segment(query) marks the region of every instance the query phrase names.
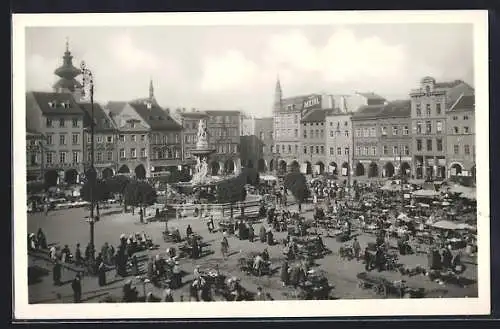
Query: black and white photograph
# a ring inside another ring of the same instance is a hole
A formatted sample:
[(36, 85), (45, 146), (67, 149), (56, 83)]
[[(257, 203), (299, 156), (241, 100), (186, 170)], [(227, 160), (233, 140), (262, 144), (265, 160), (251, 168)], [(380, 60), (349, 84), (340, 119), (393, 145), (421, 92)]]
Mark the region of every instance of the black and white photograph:
[(13, 15), (14, 275), (16, 317), (42, 319), (77, 318), (186, 318), (396, 315), (469, 315), (490, 313), (487, 13), (482, 11), (326, 12)]

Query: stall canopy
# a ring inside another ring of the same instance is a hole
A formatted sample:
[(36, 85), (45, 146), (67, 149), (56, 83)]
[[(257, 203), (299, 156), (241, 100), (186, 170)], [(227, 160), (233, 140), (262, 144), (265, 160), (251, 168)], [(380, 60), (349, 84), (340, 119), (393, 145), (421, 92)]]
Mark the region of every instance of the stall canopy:
[(460, 229), (459, 225), (453, 222), (445, 220), (441, 220), (441, 221), (436, 222), (431, 226), (433, 227), (441, 229), (450, 230), (455, 230)]
[(277, 181), (277, 177), (270, 175), (260, 175), (259, 178), (260, 180), (267, 181)]
[(417, 197), (422, 197), (431, 198), (438, 197), (439, 195), (439, 193), (435, 191), (426, 189), (422, 189), (414, 192), (413, 193), (414, 196)]
[(451, 193), (460, 194), (460, 197), (469, 199), (476, 200), (476, 188), (459, 185), (455, 184), (447, 188), (446, 190)]

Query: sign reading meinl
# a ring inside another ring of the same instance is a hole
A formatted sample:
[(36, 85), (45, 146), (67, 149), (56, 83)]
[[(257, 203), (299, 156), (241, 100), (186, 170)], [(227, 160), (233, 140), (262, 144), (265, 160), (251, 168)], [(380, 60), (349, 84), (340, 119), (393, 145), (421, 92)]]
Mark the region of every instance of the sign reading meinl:
[(306, 100), (305, 100), (303, 105), (304, 109), (315, 107), (320, 107), (321, 105), (321, 96), (313, 96)]

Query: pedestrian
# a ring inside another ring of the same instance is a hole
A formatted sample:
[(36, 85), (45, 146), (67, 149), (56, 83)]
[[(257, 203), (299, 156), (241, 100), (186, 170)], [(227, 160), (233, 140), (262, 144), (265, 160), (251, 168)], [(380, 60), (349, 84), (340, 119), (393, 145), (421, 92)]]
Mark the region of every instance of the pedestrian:
[(53, 268), (53, 279), (54, 285), (58, 286), (61, 285), (61, 274), (62, 266), (59, 260), (56, 259)]
[(80, 244), (78, 243), (76, 244), (75, 257), (75, 264), (78, 266), (80, 266), (83, 262), (82, 256), (80, 248)]
[(287, 286), (289, 283), (289, 270), (288, 261), (285, 260), (282, 265), (281, 270), (280, 277), (282, 284), (283, 287)]
[(360, 257), (361, 247), (359, 241), (358, 242), (357, 237), (354, 237), (353, 246), (354, 256), (359, 262)]
[(98, 268), (98, 282), (99, 286), (105, 286), (106, 284), (106, 267), (103, 261), (100, 261)]
[(255, 300), (258, 301), (265, 301), (266, 299), (266, 295), (262, 292), (262, 288), (260, 286), (258, 287), (257, 288), (257, 293), (255, 297)]
[(82, 292), (81, 281), (80, 273), (77, 273), (75, 277), (72, 282), (72, 286), (74, 301), (74, 303), (80, 303), (81, 301), (81, 296)]
[(229, 245), (226, 235), (228, 233), (224, 232), (223, 234), (223, 238), (221, 242), (221, 253), (225, 261), (226, 258), (227, 260), (228, 255)]

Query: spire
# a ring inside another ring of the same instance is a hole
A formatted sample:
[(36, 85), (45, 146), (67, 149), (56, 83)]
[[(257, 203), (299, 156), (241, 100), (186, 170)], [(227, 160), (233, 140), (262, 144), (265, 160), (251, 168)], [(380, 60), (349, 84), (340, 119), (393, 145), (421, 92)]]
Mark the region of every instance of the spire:
[(150, 78), (149, 91), (149, 99), (152, 100), (154, 99), (154, 90), (152, 78)]
[(280, 82), (279, 75), (278, 75), (275, 89), (274, 100), (274, 111), (280, 111), (282, 107), (282, 90)]
[(69, 50), (69, 39), (70, 38), (66, 37), (66, 51), (68, 54)]

